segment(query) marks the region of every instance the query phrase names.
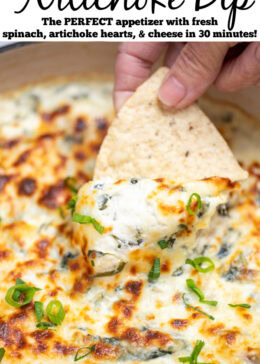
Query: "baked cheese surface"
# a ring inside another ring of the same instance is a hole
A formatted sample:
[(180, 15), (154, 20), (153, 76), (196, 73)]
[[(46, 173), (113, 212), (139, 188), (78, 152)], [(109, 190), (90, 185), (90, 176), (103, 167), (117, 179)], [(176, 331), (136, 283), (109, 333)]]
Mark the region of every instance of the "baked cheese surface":
[[(243, 183), (240, 190), (233, 191), (228, 205), (222, 201), (211, 221), (209, 228), (199, 232), (193, 250), (186, 253), (191, 261), (199, 257), (209, 258), (214, 264), (214, 269), (203, 273), (190, 264), (176, 264), (168, 248), (161, 249), (154, 238), (156, 249), (131, 249), (126, 253), (131, 255), (120, 273), (94, 278), (93, 272), (96, 266), (88, 263), (88, 250), (82, 255), (82, 242), (78, 243), (70, 211), (66, 208), (74, 193), (71, 184), (76, 189), (91, 180), (96, 156), (113, 116), (112, 101), (112, 81), (107, 77), (86, 77), (82, 78), (60, 79), (26, 88), (0, 97), (0, 270), (1, 274), (0, 295), (0, 348), (6, 348), (2, 363), (72, 363), (79, 348), (87, 347), (82, 363), (178, 363), (180, 357), (190, 357), (198, 339), (206, 342), (200, 353), (198, 362), (213, 363), (255, 364), (260, 361), (260, 170), (260, 124), (247, 115), (229, 105), (216, 103), (209, 99), (203, 99), (203, 105), (226, 139), (237, 157), (250, 174), (249, 180)], [(46, 306), (53, 299), (61, 301), (66, 313), (61, 325), (44, 330), (37, 329), (34, 301), (43, 302), (45, 317), (41, 320), (46, 322)], [(15, 285), (17, 278), (22, 279), (27, 285), (39, 288), (31, 303), (21, 307), (14, 307), (6, 302), (5, 297), (9, 288)], [(192, 279), (207, 300), (215, 305), (202, 303), (186, 283)], [(160, 256), (160, 277), (151, 281), (148, 276), (154, 261)], [(232, 307), (228, 305), (243, 304), (247, 307)], [(80, 225), (84, 228), (93, 230), (93, 226)], [(114, 222), (109, 220), (104, 227), (109, 227)], [(96, 216), (100, 223), (104, 215)], [(77, 211), (86, 214), (90, 212), (85, 210)], [(138, 188), (138, 183), (128, 186)], [(188, 192), (196, 192), (193, 187)], [(97, 195), (105, 194), (98, 190)], [(98, 237), (107, 237), (107, 233)], [(100, 212), (105, 215), (106, 209)]]

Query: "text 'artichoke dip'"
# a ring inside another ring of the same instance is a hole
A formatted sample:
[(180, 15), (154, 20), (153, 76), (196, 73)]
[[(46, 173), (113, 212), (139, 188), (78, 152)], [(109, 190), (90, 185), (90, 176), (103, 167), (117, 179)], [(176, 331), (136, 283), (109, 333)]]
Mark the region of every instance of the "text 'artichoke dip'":
[[(228, 179), (214, 178), (177, 185), (172, 182), (161, 179), (141, 179), (131, 178), (117, 181), (110, 179), (89, 182), (82, 187), (79, 192), (73, 219), (76, 223), (74, 236), (77, 244), (81, 245), (83, 253), (87, 258), (93, 270), (93, 275), (98, 276), (112, 275), (120, 272), (127, 262), (135, 260), (137, 252), (144, 254), (154, 254), (158, 256), (167, 256), (172, 255), (171, 259), (174, 264), (182, 263), (188, 251), (192, 246), (197, 232), (202, 229), (207, 227), (211, 218), (215, 212), (218, 205), (227, 202), (229, 189), (233, 186)], [(143, 264), (143, 271), (147, 270), (145, 264)]]

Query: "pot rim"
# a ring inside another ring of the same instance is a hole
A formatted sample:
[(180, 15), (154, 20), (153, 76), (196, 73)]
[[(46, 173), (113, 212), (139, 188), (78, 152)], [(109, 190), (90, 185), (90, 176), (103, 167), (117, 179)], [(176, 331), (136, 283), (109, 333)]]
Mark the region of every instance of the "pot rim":
[(10, 43), (6, 42), (6, 43), (1, 45), (0, 49), (0, 53), (9, 52), (7, 51), (13, 50), (17, 48), (19, 48), (30, 45), (37, 43), (38, 42), (31, 42), (27, 41), (29, 42), (14, 42)]

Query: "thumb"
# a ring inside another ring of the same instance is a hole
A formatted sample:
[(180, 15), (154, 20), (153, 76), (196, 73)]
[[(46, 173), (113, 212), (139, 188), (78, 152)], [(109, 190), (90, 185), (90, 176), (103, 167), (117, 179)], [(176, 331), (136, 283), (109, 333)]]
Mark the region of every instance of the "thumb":
[(150, 76), (153, 65), (161, 55), (166, 47), (166, 43), (152, 43), (141, 42), (139, 43), (123, 43), (120, 45), (116, 61), (115, 70), (115, 78), (114, 101), (117, 112), (125, 102), (146, 79)]
[(169, 107), (174, 107), (178, 109), (187, 106), (201, 96), (214, 81), (218, 75), (222, 66), (225, 57), (232, 44), (227, 42), (223, 43), (186, 43), (179, 56), (170, 70), (159, 91), (159, 97), (162, 103)]

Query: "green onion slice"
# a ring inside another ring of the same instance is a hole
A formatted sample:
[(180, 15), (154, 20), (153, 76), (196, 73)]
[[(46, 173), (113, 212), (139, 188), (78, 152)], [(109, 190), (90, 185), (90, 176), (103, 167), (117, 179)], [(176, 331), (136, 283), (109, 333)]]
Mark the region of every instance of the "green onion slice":
[[(22, 294), (22, 292), (21, 292), (18, 290), (14, 292), (13, 298), (15, 301), (19, 301), (20, 298)], [(17, 277), (16, 284), (17, 285), (22, 284), (26, 284), (22, 279), (18, 278)]]
[(35, 301), (35, 314), (38, 322), (40, 322), (44, 316), (43, 303), (39, 301)]
[(83, 347), (78, 349), (74, 358), (74, 361), (78, 361), (84, 358), (93, 352), (94, 352), (96, 345), (94, 345), (90, 347)]
[(215, 319), (212, 315), (208, 314), (205, 312), (201, 310), (196, 307), (191, 305), (187, 302), (185, 298), (185, 294), (183, 294), (182, 299), (183, 297), (183, 301), (186, 307), (188, 307), (204, 315), (210, 319), (211, 320), (215, 320)]
[(16, 284), (16, 285), (9, 288), (7, 292), (5, 297), (5, 301), (9, 304), (14, 307), (21, 307), (31, 302), (36, 292), (41, 290), (35, 287), (31, 287), (26, 284)]
[(75, 186), (76, 183), (77, 185), (77, 179), (74, 177), (68, 176), (65, 180), (64, 182), (66, 187), (72, 192), (77, 194), (78, 190)]
[(200, 303), (206, 304), (212, 306), (217, 306), (218, 302), (218, 301), (203, 300), (199, 302), (202, 302)]
[(22, 284), (26, 284), (25, 283), (22, 279), (18, 278), (16, 280), (16, 285)]
[(248, 309), (251, 308), (251, 305), (247, 304), (228, 304), (229, 306), (234, 308), (239, 307)]
[(0, 362), (1, 362), (5, 354), (5, 349), (4, 348), (0, 348)]
[(71, 200), (67, 202), (67, 209), (70, 210), (71, 210), (71, 215), (75, 214), (74, 213), (77, 200), (77, 195), (73, 195)]
[(94, 277), (103, 277), (112, 276), (117, 274), (121, 272), (124, 268), (126, 264), (125, 262), (121, 261), (119, 264), (114, 270), (110, 271), (101, 272), (94, 275)]
[(57, 325), (53, 323), (47, 322), (40, 322), (35, 326), (40, 330), (48, 330), (49, 328), (56, 327)]
[(194, 280), (190, 279), (187, 279), (186, 282), (188, 288), (199, 297), (199, 301), (202, 303), (207, 304), (212, 306), (216, 306), (218, 302), (216, 301), (209, 301), (204, 299), (205, 297), (203, 293), (200, 289), (195, 283)]
[(194, 280), (190, 279), (188, 279), (187, 278), (186, 283), (189, 289), (195, 293), (199, 298), (200, 301), (204, 299), (204, 295), (200, 289), (195, 283)]
[(87, 224), (91, 223), (93, 225), (97, 232), (98, 232), (102, 235), (104, 231), (104, 227), (100, 224), (99, 223), (98, 221), (91, 217), (86, 215), (82, 215), (74, 212), (72, 221), (75, 222), (82, 224)]
[[(191, 215), (195, 215), (202, 206), (201, 198), (199, 194), (195, 193), (193, 193), (190, 197), (188, 201), (187, 208), (188, 213)], [(196, 199), (197, 203), (195, 209), (192, 209), (192, 203), (193, 199)]]
[[(206, 257), (199, 257), (192, 260), (190, 259), (186, 259), (185, 263), (188, 264), (192, 265), (196, 270), (202, 273), (206, 273), (214, 270), (215, 269), (215, 265), (213, 261), (210, 258)], [(206, 265), (206, 266), (203, 265), (207, 264)]]
[(162, 250), (168, 248), (169, 244), (169, 242), (165, 240), (159, 240), (157, 244), (159, 245)]
[(91, 258), (91, 264), (94, 268), (95, 264), (94, 260), (92, 260)]
[(60, 325), (63, 321), (65, 317), (65, 312), (64, 308), (62, 304), (59, 300), (53, 300), (48, 303), (46, 310), (47, 315), (52, 324)]
[(197, 363), (197, 360), (200, 353), (205, 344), (203, 341), (199, 340), (197, 340), (196, 343), (196, 345), (193, 350), (190, 357), (179, 358), (179, 361), (182, 362), (188, 362), (188, 361), (193, 364), (193, 363)]
[(197, 339), (196, 344), (192, 352), (190, 357), (180, 357), (179, 360), (181, 362), (187, 362), (191, 364), (208, 364), (206, 363), (198, 363), (198, 357), (205, 344), (202, 340), (198, 340)]
[(148, 277), (149, 281), (153, 281), (158, 279), (160, 276), (160, 258), (155, 258), (153, 264), (153, 265), (148, 275)]
[(65, 217), (62, 206), (60, 206), (58, 207), (58, 211), (59, 213), (61, 218), (64, 219), (65, 219)]

